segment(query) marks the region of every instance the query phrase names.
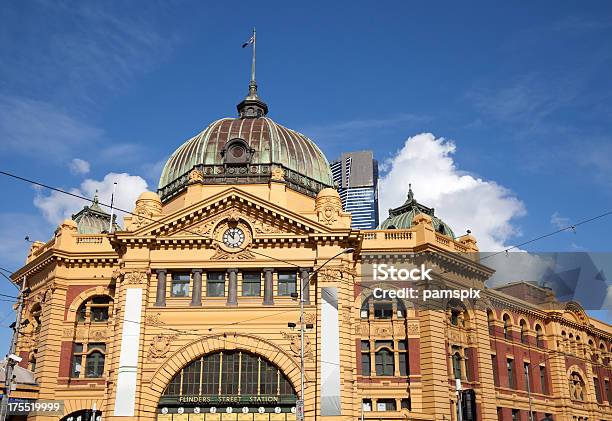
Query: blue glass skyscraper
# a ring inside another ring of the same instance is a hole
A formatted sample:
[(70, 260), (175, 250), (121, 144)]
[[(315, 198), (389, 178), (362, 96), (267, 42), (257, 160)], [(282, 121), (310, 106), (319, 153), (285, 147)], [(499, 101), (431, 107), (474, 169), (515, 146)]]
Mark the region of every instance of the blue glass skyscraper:
[(331, 163), (331, 167), (334, 180), (338, 187), (344, 210), (352, 213), (352, 227), (358, 229), (375, 229), (379, 223), (378, 200), (378, 163), (373, 157), (372, 151), (344, 152), (339, 159)]

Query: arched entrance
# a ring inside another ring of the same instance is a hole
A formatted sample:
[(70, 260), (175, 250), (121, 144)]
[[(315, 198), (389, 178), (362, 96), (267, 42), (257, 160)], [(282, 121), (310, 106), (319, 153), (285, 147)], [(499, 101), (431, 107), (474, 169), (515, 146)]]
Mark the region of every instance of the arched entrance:
[(86, 410), (81, 410), (72, 413), (63, 417), (60, 421), (102, 421), (102, 411)]
[(284, 421), (295, 420), (295, 405), (297, 397), (296, 392), (288, 378), (279, 367), (260, 355), (237, 349), (220, 351), (207, 354), (191, 362), (173, 377), (161, 396), (158, 407), (158, 421), (170, 421), (187, 420), (187, 414), (191, 414), (188, 419), (196, 419), (193, 414), (199, 414), (197, 419), (206, 421), (228, 419), (227, 414), (233, 414), (230, 419), (251, 420), (275, 420)]

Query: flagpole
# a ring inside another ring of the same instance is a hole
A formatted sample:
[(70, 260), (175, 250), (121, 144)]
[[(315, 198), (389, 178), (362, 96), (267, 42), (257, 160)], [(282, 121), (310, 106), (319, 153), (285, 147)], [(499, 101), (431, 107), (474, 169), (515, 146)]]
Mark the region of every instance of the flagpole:
[(253, 31), (253, 45), (252, 64), (252, 70), (251, 81), (255, 83), (255, 74), (256, 54), (256, 30), (254, 26)]

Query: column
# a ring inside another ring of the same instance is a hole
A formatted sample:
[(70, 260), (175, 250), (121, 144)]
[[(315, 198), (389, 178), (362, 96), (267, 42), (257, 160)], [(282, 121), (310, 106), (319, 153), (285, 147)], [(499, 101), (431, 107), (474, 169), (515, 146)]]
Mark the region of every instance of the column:
[(231, 269), (227, 269), (229, 276), (229, 282), (228, 293), (227, 306), (237, 306), (237, 279), (238, 269), (233, 268)]
[(163, 307), (166, 306), (166, 269), (160, 269), (156, 271), (157, 273), (157, 282), (156, 299), (155, 306)]
[(310, 275), (310, 268), (299, 268), (300, 276), (300, 286), (301, 290), (300, 299), (302, 299), (305, 305), (310, 304), (310, 295), (309, 291)]
[(273, 292), (273, 277), (274, 269), (270, 268), (263, 269), (264, 273), (264, 296), (263, 305), (274, 305)]
[(193, 278), (192, 299), (190, 306), (202, 306), (202, 269), (192, 269)]

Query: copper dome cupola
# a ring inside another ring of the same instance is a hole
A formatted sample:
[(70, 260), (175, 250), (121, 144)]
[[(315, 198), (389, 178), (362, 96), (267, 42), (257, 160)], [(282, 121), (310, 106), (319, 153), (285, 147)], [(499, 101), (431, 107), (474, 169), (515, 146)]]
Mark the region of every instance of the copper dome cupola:
[(389, 210), (389, 215), (387, 219), (380, 224), (380, 229), (407, 229), (411, 228), (413, 220), (417, 214), (425, 214), (431, 217), (434, 228), (438, 233), (454, 238), (454, 234), (449, 225), (448, 225), (434, 214), (434, 208), (427, 207), (416, 201), (410, 184), (409, 186), (409, 191), (405, 203), (399, 207)]
[(330, 165), (324, 154), (311, 139), (304, 135), (281, 125), (267, 117), (268, 105), (259, 98), (255, 80), (251, 80), (247, 97), (237, 105), (239, 116), (235, 118), (223, 118), (213, 122), (205, 129), (178, 147), (165, 164), (159, 183), (158, 193), (163, 203), (185, 190), (190, 180), (189, 174), (194, 170), (199, 171), (198, 181), (207, 184), (242, 184), (267, 183), (272, 179), (273, 169), (276, 179), (279, 173), (289, 188), (313, 197), (322, 189), (334, 185)]

